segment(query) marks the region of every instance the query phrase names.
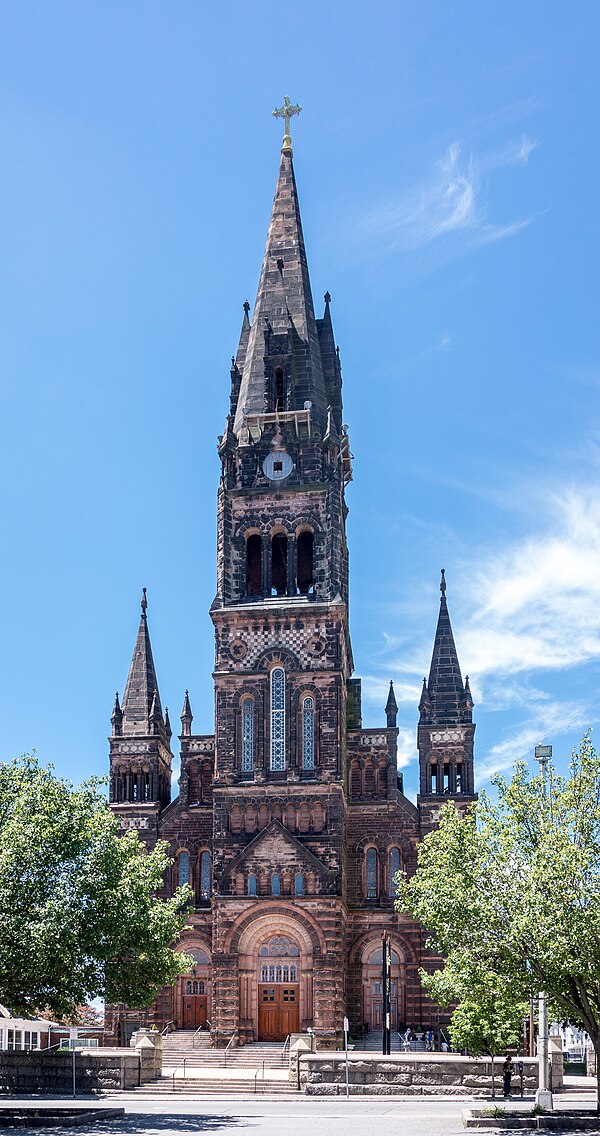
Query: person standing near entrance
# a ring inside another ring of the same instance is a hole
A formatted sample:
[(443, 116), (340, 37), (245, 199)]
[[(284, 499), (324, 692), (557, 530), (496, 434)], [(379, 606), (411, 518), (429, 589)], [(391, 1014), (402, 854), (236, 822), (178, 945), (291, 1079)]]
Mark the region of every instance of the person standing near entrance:
[(510, 1057), (507, 1053), (502, 1067), (503, 1087), (503, 1094), (505, 1099), (510, 1097), (511, 1083), (512, 1076), (514, 1073), (514, 1066)]

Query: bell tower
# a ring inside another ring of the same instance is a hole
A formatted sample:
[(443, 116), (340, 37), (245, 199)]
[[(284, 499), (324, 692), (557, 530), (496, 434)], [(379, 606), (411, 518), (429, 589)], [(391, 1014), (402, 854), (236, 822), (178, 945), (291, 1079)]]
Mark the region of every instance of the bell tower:
[(418, 800), (423, 835), (435, 826), (439, 805), (452, 798), (458, 807), (475, 801), (473, 756), (475, 725), (472, 717), (473, 705), (468, 676), (463, 682), (446, 599), (445, 572), (442, 568), (440, 588), (440, 608), (428, 681), (424, 679), (419, 709), (420, 713), (417, 738), (420, 772), (420, 785)]

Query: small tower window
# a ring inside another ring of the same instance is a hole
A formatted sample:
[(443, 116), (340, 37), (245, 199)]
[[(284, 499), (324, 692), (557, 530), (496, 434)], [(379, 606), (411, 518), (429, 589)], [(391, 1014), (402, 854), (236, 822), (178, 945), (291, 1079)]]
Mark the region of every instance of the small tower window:
[(256, 875), (252, 874), (248, 876), (248, 895), (253, 896), (257, 896), (257, 879)]
[(302, 594), (306, 595), (313, 589), (314, 581), (314, 568), (313, 563), (314, 541), (313, 533), (309, 531), (304, 531), (299, 534), (297, 541), (297, 581), (298, 591)]
[(456, 792), (459, 794), (464, 792), (463, 784), (462, 769), (462, 763), (459, 761), (456, 766)]
[(178, 875), (179, 887), (189, 883), (189, 854), (186, 852), (180, 852), (178, 859)]
[(246, 596), (258, 596), (262, 595), (261, 576), (262, 544), (261, 535), (254, 533), (247, 538), (246, 545)]
[(271, 728), (270, 751), (270, 767), (272, 771), (283, 771), (285, 767), (285, 673), (282, 667), (276, 667), (272, 670), (270, 683), (271, 689)]
[(287, 590), (287, 560), (288, 546), (287, 535), (278, 533), (273, 536), (271, 543), (271, 574), (272, 594), (279, 595), (285, 595)]
[(200, 864), (200, 901), (204, 903), (209, 902), (211, 894), (211, 857), (209, 851), (203, 851), (201, 855)]
[(368, 899), (376, 899), (378, 896), (378, 861), (377, 850), (372, 847), (367, 850), (366, 857), (366, 895)]
[(312, 696), (307, 696), (303, 699), (302, 706), (302, 768), (306, 770), (314, 770), (315, 766), (315, 741), (314, 718), (314, 700)]
[(275, 372), (275, 411), (284, 411), (284, 376), (282, 368), (277, 368)]
[(397, 893), (397, 886), (396, 877), (400, 870), (400, 853), (398, 848), (391, 848), (389, 855), (389, 895), (392, 897), (396, 897)]
[(254, 702), (252, 698), (246, 698), (242, 704), (242, 759), (241, 764), (242, 772), (247, 773), (253, 772), (254, 762)]

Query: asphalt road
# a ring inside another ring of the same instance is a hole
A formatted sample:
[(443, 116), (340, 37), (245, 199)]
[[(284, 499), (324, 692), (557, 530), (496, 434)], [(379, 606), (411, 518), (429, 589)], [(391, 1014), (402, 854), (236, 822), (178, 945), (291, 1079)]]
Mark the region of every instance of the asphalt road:
[[(359, 1136), (431, 1136), (467, 1136), (461, 1122), (461, 1112), (470, 1102), (458, 1099), (441, 1099), (351, 1100), (296, 1097), (292, 1099), (223, 1097), (193, 1099), (180, 1097), (142, 1098), (126, 1094), (112, 1094), (97, 1100), (97, 1105), (126, 1107), (125, 1118), (69, 1128), (49, 1128), (47, 1133), (76, 1133), (82, 1136), (191, 1136), (200, 1133), (215, 1133), (219, 1136)], [(10, 1104), (73, 1104), (68, 1098), (44, 1102), (39, 1099), (19, 1102), (12, 1098)], [(39, 1136), (41, 1129), (21, 1128), (18, 1136)], [(89, 1099), (76, 1103), (93, 1107), (93, 1102)], [(576, 1104), (581, 1106), (585, 1103), (580, 1097)]]

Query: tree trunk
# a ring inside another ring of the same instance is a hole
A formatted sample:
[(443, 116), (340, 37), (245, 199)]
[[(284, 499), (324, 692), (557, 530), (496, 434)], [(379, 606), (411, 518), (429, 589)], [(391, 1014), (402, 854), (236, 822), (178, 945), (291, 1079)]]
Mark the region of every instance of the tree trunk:
[(597, 1116), (600, 1116), (600, 1039), (596, 1039), (594, 1042), (594, 1047), (596, 1066), (597, 1101), (597, 1105), (596, 1110)]
[(490, 1054), (491, 1058), (492, 1085), (492, 1094), (491, 1092), (492, 1099), (495, 1099), (495, 1073), (494, 1056)]

